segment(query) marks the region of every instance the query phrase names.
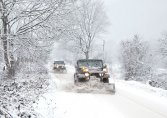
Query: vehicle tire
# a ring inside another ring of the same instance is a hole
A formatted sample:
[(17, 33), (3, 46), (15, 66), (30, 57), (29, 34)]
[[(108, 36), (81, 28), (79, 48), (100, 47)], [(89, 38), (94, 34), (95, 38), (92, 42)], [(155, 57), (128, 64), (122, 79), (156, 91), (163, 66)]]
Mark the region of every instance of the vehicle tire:
[(74, 84), (77, 84), (78, 83), (78, 79), (76, 74), (74, 74)]
[(109, 79), (107, 78), (103, 78), (103, 83), (109, 83)]
[(115, 94), (116, 92), (115, 84), (113, 84), (113, 88), (112, 93)]

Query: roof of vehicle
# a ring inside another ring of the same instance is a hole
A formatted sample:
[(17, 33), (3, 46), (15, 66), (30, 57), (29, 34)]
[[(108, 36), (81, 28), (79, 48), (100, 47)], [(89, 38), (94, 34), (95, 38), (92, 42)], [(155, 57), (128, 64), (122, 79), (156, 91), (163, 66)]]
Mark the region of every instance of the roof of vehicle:
[[(98, 65), (102, 67), (103, 66), (103, 60), (100, 59), (81, 59), (77, 61), (77, 66), (85, 66), (86, 67), (89, 66), (89, 68), (92, 66), (92, 67), (97, 67)], [(80, 64), (82, 64), (80, 65)], [(92, 63), (93, 62), (93, 63)], [(93, 64), (93, 65), (92, 65)]]
[(100, 59), (80, 59), (78, 60), (77, 61), (77, 62), (82, 61), (104, 61)]
[(54, 61), (54, 64), (65, 64), (65, 62), (63, 61)]

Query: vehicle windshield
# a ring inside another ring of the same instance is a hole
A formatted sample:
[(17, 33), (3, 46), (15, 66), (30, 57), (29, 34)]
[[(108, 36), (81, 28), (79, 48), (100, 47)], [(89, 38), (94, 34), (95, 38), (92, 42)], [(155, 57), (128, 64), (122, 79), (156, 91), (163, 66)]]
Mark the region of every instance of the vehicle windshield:
[(80, 60), (79, 62), (78, 60), (78, 66), (80, 67), (84, 67), (82, 66), (89, 68), (102, 68), (103, 67), (103, 63), (102, 60)]
[(64, 61), (54, 61), (54, 64), (59, 64), (64, 65), (65, 64)]

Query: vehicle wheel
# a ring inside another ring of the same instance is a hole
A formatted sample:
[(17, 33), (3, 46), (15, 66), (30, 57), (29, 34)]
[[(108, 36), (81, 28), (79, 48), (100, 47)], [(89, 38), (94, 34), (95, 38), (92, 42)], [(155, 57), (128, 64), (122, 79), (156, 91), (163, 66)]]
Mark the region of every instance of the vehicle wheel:
[(113, 90), (112, 91), (114, 95), (116, 91), (115, 84), (113, 84)]
[(107, 78), (103, 78), (103, 83), (109, 83), (109, 79)]
[(78, 79), (76, 74), (74, 74), (74, 83), (77, 84), (78, 83)]

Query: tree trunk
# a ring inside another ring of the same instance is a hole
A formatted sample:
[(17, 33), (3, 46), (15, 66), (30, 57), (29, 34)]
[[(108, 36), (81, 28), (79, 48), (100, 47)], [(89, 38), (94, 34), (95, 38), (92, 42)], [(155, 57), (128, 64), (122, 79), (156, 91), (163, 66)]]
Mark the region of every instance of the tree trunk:
[(10, 65), (8, 53), (8, 47), (7, 34), (7, 18), (4, 16), (2, 16), (2, 21), (3, 25), (2, 32), (2, 38), (4, 53), (4, 58), (5, 64), (7, 68), (8, 71), (10, 67)]
[(7, 21), (8, 23), (8, 19), (7, 16), (4, 15), (0, 18), (2, 18), (2, 22), (3, 26), (2, 31), (2, 38), (1, 36), (2, 40), (4, 53), (4, 59), (6, 67), (6, 71), (7, 71), (9, 77), (10, 77), (14, 76), (15, 72), (14, 65), (14, 59), (13, 58), (9, 59), (10, 58), (9, 55), (9, 49), (8, 45), (9, 47), (8, 42), (9, 44), (8, 39), (8, 30), (10, 30), (6, 27), (8, 27)]
[(86, 51), (85, 54), (85, 58), (88, 59), (89, 59), (89, 51)]

